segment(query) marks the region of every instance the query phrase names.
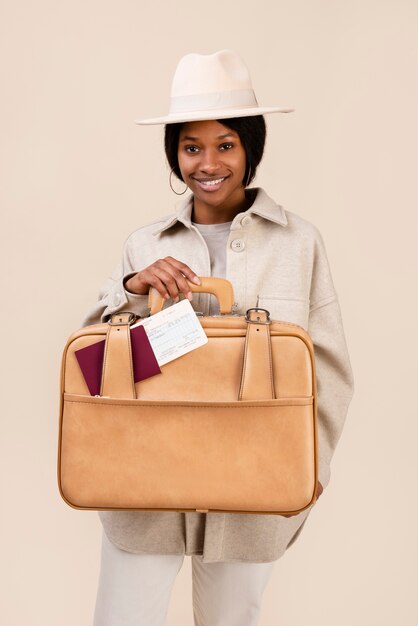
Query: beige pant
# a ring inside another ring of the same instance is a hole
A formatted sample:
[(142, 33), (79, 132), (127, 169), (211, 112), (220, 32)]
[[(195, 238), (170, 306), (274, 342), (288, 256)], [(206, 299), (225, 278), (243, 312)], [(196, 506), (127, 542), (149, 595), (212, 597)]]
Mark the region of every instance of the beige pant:
[[(103, 530), (100, 571), (94, 619), (94, 626), (164, 626), (166, 619), (171, 592), (175, 579), (183, 564), (184, 555), (135, 554), (120, 549), (110, 542)], [(192, 555), (193, 610), (195, 626), (256, 626), (259, 617), (262, 596), (272, 571), (275, 561), (266, 563), (228, 562), (203, 563), (201, 555)]]

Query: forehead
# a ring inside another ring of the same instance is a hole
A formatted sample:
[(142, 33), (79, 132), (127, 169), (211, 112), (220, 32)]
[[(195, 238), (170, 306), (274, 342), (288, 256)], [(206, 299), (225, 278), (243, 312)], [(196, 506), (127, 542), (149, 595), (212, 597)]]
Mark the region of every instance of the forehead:
[(217, 139), (221, 136), (226, 135), (233, 137), (238, 137), (237, 133), (231, 129), (216, 120), (205, 120), (203, 121), (184, 122), (180, 132), (180, 140), (186, 137), (193, 137), (197, 139)]

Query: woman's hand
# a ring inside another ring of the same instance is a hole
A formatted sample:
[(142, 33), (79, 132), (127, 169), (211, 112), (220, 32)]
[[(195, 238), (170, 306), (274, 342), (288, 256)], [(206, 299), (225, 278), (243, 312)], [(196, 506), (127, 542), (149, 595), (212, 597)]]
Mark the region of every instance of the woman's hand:
[(170, 256), (166, 256), (165, 258), (159, 259), (127, 280), (124, 286), (129, 291), (140, 295), (144, 295), (148, 294), (150, 287), (154, 287), (164, 299), (172, 298), (175, 303), (179, 300), (179, 292), (181, 291), (187, 299), (192, 300), (192, 293), (187, 282), (186, 278), (196, 284), (202, 284), (197, 275), (192, 271), (188, 265)]

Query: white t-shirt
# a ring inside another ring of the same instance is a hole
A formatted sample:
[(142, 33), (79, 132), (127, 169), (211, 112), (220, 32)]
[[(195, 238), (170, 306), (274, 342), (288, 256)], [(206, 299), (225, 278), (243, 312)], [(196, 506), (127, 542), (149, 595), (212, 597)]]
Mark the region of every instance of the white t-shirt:
[[(191, 222), (201, 233), (205, 240), (209, 251), (211, 270), (211, 276), (225, 278), (226, 276), (226, 248), (232, 222), (214, 224), (202, 224)], [(218, 299), (211, 293), (210, 298), (209, 315), (220, 314)]]

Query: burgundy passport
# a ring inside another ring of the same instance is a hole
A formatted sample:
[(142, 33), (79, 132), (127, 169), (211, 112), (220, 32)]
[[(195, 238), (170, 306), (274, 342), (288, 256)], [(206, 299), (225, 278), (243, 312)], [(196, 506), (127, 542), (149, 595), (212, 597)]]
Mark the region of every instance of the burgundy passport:
[[(130, 330), (134, 376), (134, 381), (137, 382), (160, 373), (161, 371), (145, 330), (143, 326), (140, 325)], [(75, 351), (75, 354), (91, 395), (99, 395), (100, 393), (102, 371), (105, 345), (105, 340), (103, 340)]]

